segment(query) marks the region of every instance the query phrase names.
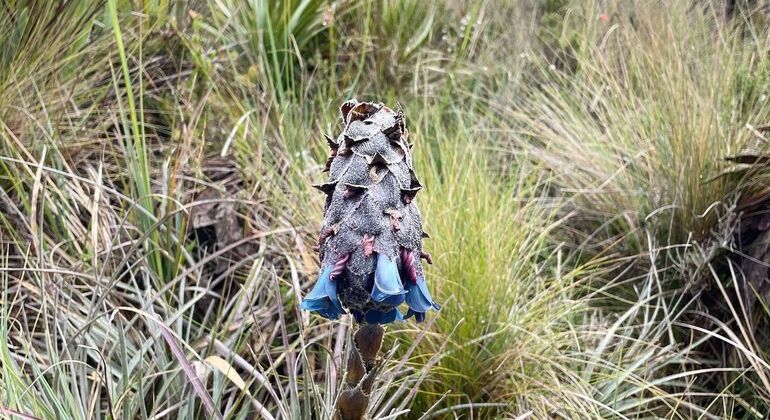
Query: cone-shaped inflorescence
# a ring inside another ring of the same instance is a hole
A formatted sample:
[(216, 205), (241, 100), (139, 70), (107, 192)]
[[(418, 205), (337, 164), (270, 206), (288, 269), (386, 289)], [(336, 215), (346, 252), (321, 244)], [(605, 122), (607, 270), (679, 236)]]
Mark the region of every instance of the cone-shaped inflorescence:
[[(302, 301), (302, 308), (334, 320), (346, 312), (351, 312), (359, 323), (384, 324), (414, 316), (418, 322), (424, 320), (426, 311), (438, 308), (427, 288), (420, 258), (431, 262), (430, 255), (422, 251), (422, 239), (428, 236), (423, 232), (420, 214), (414, 199), (421, 186), (413, 170), (408, 134), (403, 114), (380, 104), (352, 100), (342, 104), (341, 113), (344, 129), (337, 139), (326, 138), (332, 152), (325, 169), (330, 173), (329, 182), (315, 186), (326, 195), (323, 224), (317, 247), (321, 262), (320, 274), (314, 289)], [(406, 315), (399, 309), (403, 304), (406, 308)]]

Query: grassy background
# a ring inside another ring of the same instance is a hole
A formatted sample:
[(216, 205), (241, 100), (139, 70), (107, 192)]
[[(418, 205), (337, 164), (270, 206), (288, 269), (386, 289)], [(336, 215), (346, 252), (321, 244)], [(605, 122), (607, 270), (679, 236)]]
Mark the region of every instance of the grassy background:
[(370, 411), (372, 418), (761, 418), (770, 411), (770, 368), (767, 306), (746, 289), (737, 199), (764, 190), (767, 169), (752, 162), (734, 168), (723, 159), (747, 151), (761, 154), (768, 143), (763, 126), (770, 122), (767, 13), (751, 2), (665, 1), (520, 1), (321, 0), (71, 1), (58, 4), (21, 0), (0, 5), (0, 10), (0, 152), (0, 416), (14, 418), (326, 418), (333, 407), (351, 321), (328, 322), (298, 310), (298, 300), (313, 284), (318, 265), (313, 249), (324, 203), (310, 185), (323, 179), (324, 135), (339, 133), (338, 106), (349, 97), (403, 105), (415, 152), (415, 164), (425, 188), (418, 198), (435, 263), (426, 272), (442, 310), (425, 324), (402, 323), (387, 328), (387, 355)]

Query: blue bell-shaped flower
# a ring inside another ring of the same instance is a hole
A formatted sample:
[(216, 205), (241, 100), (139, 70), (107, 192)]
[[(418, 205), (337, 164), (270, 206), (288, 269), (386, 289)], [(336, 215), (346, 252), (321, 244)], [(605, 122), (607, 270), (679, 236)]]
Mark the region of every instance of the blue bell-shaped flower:
[(401, 312), (398, 308), (395, 307), (388, 311), (381, 311), (374, 309), (369, 310), (364, 314), (363, 319), (366, 322), (372, 324), (386, 324), (391, 323), (395, 321), (403, 321), (404, 318)]
[(409, 308), (405, 318), (408, 318), (414, 315), (417, 322), (422, 322), (425, 318), (425, 312), (432, 309), (439, 310), (441, 306), (434, 302), (423, 276), (417, 278), (415, 282), (408, 282), (407, 287), (407, 294), (405, 299)]
[(301, 308), (305, 310), (316, 312), (325, 318), (332, 320), (338, 319), (343, 310), (337, 297), (337, 287), (336, 282), (331, 279), (330, 275), (334, 266), (329, 264), (323, 271), (319, 277), (313, 289), (301, 302)]
[(375, 272), (373, 289), (371, 293), (372, 299), (379, 303), (388, 305), (397, 306), (404, 302), (406, 292), (402, 286), (396, 262), (383, 254), (378, 254)]

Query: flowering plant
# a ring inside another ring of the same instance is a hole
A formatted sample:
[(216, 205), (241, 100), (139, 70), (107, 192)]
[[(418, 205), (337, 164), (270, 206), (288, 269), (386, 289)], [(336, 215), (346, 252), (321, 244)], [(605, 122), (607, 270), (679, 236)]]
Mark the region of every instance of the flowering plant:
[[(404, 115), (381, 104), (351, 100), (344, 103), (340, 110), (344, 128), (336, 139), (326, 138), (332, 151), (325, 168), (330, 174), (328, 182), (314, 186), (327, 195), (323, 223), (317, 246), (322, 266), (316, 285), (301, 303), (303, 309), (315, 312), (328, 319), (337, 319), (342, 313), (350, 312), (359, 323), (385, 324), (414, 316), (418, 322), (423, 321), (428, 310), (439, 308), (430, 295), (421, 264), (421, 258), (431, 262), (430, 255), (422, 251), (422, 239), (427, 236), (423, 231), (420, 214), (415, 202), (415, 196), (422, 187), (414, 172)], [(399, 307), (406, 304), (406, 315)]]

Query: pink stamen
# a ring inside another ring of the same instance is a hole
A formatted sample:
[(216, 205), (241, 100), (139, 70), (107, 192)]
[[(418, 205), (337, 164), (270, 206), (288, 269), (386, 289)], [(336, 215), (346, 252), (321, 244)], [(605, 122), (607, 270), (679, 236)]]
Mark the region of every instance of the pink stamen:
[(373, 236), (365, 235), (364, 238), (363, 242), (364, 256), (368, 257), (372, 255), (373, 251), (374, 242), (374, 238)]
[(321, 231), (321, 232), (319, 236), (318, 242), (319, 246), (321, 244), (327, 239), (334, 234), (334, 229), (330, 227), (328, 227)]
[(336, 262), (330, 274), (330, 280), (334, 280), (334, 279), (342, 274), (350, 257), (350, 254), (345, 254), (347, 255), (340, 256)]
[(417, 283), (417, 275), (416, 268), (414, 262), (414, 256), (412, 251), (406, 248), (402, 248), (401, 257), (404, 269), (406, 272), (408, 277), (413, 283)]

